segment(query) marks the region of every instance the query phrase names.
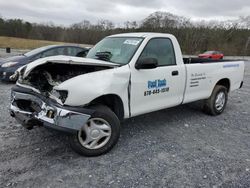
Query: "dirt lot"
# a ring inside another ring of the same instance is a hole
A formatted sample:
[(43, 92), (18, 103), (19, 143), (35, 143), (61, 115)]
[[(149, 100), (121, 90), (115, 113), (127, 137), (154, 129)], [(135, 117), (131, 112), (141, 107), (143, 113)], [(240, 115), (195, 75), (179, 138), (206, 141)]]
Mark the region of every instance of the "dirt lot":
[[(48, 45), (52, 45), (59, 44), (57, 45), (64, 44), (65, 42), (50, 41), (40, 40), (25, 39), (23, 38), (10, 37), (0, 36), (0, 48), (12, 47), (10, 48), (15, 49), (32, 49)], [(88, 46), (90, 45), (81, 44), (79, 45), (84, 46)], [(66, 43), (66, 44), (68, 44), (70, 43)]]
[(12, 84), (0, 84), (0, 144), (0, 187), (127, 187), (250, 187), (250, 79), (250, 62), (247, 63), (244, 88), (230, 94), (228, 105), (225, 112), (216, 118), (203, 114), (196, 105), (186, 105), (141, 116), (123, 122), (121, 137), (117, 146), (109, 153), (103, 156), (92, 158), (81, 157), (72, 151), (68, 144), (66, 136), (41, 128), (37, 128), (30, 131), (26, 130), (19, 125), (8, 114), (9, 95)]

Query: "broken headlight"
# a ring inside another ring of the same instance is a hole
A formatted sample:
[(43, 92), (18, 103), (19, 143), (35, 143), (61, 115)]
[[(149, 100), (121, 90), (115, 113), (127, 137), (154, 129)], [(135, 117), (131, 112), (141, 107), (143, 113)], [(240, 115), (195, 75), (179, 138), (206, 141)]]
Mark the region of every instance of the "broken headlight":
[(51, 93), (51, 94), (62, 101), (63, 104), (66, 100), (68, 96), (68, 91), (66, 90), (57, 90), (53, 89)]

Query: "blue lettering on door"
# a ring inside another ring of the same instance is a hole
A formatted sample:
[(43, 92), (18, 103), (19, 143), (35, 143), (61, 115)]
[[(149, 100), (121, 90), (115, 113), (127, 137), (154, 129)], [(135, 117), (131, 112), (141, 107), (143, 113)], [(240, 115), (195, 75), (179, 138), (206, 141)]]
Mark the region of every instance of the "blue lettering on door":
[(157, 79), (159, 80), (149, 81), (148, 82), (148, 89), (152, 89), (157, 88), (166, 87), (167, 85), (167, 83), (166, 79), (160, 80), (162, 79)]

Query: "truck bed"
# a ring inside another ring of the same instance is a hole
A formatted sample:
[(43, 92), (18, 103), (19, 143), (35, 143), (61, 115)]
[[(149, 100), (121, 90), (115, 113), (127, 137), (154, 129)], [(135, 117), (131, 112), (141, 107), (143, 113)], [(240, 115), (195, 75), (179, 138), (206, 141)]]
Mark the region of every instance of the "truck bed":
[(238, 60), (233, 60), (217, 59), (212, 59), (196, 58), (183, 58), (183, 60), (184, 64), (188, 64), (203, 63), (214, 63), (223, 62), (236, 61), (240, 61)]

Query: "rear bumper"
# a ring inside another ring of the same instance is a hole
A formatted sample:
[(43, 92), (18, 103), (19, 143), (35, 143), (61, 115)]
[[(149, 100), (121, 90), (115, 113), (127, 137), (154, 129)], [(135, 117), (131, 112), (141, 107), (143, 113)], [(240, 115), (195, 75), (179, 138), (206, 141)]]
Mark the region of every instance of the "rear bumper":
[(10, 115), (13, 117), (21, 124), (30, 130), (33, 126), (40, 125), (57, 130), (69, 133), (74, 133), (81, 129), (83, 125), (85, 125), (88, 120), (93, 112), (93, 110), (88, 109), (84, 109), (80, 107), (66, 107), (59, 104), (54, 101), (43, 96), (39, 94), (34, 94), (33, 91), (15, 86), (11, 92), (11, 96)]

